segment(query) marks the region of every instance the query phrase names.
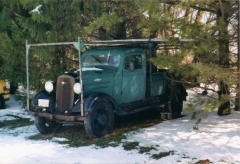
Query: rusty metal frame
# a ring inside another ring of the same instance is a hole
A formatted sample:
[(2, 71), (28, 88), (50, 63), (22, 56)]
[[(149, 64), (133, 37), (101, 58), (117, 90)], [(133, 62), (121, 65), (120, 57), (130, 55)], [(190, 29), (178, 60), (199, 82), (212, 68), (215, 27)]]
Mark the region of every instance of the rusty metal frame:
[(29, 113), (33, 116), (40, 116), (45, 117), (52, 120), (53, 119), (55, 119), (61, 121), (65, 121), (65, 122), (67, 121), (72, 122), (85, 121), (86, 118), (85, 117), (73, 116), (62, 115), (52, 114), (40, 112), (35, 112), (29, 111)]

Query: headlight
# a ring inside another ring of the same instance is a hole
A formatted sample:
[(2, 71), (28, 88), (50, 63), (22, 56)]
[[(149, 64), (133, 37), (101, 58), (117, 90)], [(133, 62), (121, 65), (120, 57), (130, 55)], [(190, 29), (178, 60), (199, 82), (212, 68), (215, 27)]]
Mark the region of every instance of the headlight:
[(76, 94), (80, 94), (81, 92), (81, 84), (79, 83), (75, 83), (73, 87), (73, 89)]
[(53, 83), (49, 81), (48, 80), (45, 84), (45, 90), (50, 93), (52, 90), (53, 92)]

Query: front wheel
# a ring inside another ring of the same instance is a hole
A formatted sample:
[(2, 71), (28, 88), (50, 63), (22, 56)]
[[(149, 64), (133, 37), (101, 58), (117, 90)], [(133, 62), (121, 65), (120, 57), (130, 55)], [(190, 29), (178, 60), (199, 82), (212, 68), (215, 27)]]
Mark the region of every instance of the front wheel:
[(84, 123), (85, 129), (88, 135), (94, 138), (99, 138), (111, 132), (113, 128), (114, 124), (114, 116), (112, 106), (107, 100), (103, 99), (98, 101), (93, 105), (91, 112), (86, 116), (86, 119)]
[(43, 117), (37, 116), (35, 118), (35, 125), (40, 133), (45, 134), (49, 134), (53, 132), (55, 132), (61, 129), (62, 125), (62, 124), (56, 122)]
[(172, 118), (179, 118), (181, 115), (182, 110), (183, 106), (183, 99), (181, 94), (177, 93), (173, 93), (170, 98), (170, 102), (169, 107), (170, 105), (169, 109), (170, 107), (169, 111), (170, 110), (172, 114)]

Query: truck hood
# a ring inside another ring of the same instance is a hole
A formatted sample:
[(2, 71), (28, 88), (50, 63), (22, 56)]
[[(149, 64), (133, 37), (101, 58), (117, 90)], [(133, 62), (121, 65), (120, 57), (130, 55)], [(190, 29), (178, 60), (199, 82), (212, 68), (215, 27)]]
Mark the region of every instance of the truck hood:
[(91, 67), (89, 68), (82, 68), (82, 78), (83, 80), (88, 79), (98, 78), (109, 77), (109, 78), (114, 76), (115, 73), (116, 75), (116, 68), (107, 68), (109, 69), (103, 68)]
[(116, 68), (112, 69), (113, 68), (108, 69), (94, 68), (83, 68), (82, 71), (82, 77), (84, 92), (86, 94), (96, 93), (98, 92), (105, 93), (109, 95), (112, 95), (112, 92), (113, 80), (116, 73)]

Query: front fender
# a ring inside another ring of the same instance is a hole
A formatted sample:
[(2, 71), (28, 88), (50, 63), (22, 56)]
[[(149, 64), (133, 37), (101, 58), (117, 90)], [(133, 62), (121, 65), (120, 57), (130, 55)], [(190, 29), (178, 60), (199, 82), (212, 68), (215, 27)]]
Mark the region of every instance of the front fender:
[(114, 99), (110, 96), (104, 93), (96, 93), (89, 95), (84, 101), (85, 116), (86, 115), (88, 115), (91, 111), (95, 103), (96, 103), (101, 100), (105, 99), (106, 100), (112, 105), (113, 109), (114, 112), (115, 110), (117, 106), (117, 105)]
[(33, 99), (32, 104), (32, 106), (30, 110), (35, 111), (38, 106), (38, 99), (45, 99), (49, 100), (49, 107), (45, 109), (51, 113), (54, 113), (56, 106), (56, 97), (55, 93), (52, 93), (54, 92), (48, 93), (48, 92), (44, 90), (45, 91), (42, 91), (36, 94)]

